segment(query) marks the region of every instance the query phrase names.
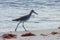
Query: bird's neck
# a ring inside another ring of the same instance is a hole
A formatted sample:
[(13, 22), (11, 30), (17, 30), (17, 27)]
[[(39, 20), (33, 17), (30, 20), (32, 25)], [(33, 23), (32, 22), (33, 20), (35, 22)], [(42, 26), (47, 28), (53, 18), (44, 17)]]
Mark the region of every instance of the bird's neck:
[(33, 15), (32, 14), (32, 12), (30, 12), (29, 16)]

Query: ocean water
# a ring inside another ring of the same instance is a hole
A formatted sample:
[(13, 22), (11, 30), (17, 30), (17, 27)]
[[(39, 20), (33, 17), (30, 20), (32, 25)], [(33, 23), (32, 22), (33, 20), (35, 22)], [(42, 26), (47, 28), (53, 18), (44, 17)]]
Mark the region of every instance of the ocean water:
[[(18, 22), (14, 22), (11, 20), (21, 17), (30, 13), (30, 9), (31, 11), (33, 9), (36, 13), (37, 11), (38, 15), (32, 14), (31, 18), (26, 22), (25, 21), (25, 25), (24, 23), (26, 29), (29, 30), (42, 30), (47, 29), (56, 28), (60, 26), (60, 0), (0, 0), (0, 32), (10, 31), (14, 31), (14, 28), (15, 30), (17, 23), (18, 25)], [(24, 31), (23, 26), (22, 28), (22, 23), (18, 26), (20, 27), (16, 30), (19, 31)]]

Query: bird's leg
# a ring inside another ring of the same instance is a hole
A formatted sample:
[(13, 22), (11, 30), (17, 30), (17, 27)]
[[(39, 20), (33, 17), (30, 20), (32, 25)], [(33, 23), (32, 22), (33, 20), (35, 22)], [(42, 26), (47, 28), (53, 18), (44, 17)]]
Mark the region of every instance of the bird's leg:
[(18, 26), (20, 23), (20, 21), (17, 25), (17, 28), (16, 26), (15, 31), (17, 30)]
[(24, 21), (22, 25), (25, 30), (26, 31), (27, 31), (25, 27), (24, 26)]

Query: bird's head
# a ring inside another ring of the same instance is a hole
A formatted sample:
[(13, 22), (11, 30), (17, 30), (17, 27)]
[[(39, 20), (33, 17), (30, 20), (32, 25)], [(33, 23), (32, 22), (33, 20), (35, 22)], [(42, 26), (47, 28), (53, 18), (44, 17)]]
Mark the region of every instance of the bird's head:
[(30, 11), (34, 13), (37, 15), (39, 14), (37, 13), (33, 10)]

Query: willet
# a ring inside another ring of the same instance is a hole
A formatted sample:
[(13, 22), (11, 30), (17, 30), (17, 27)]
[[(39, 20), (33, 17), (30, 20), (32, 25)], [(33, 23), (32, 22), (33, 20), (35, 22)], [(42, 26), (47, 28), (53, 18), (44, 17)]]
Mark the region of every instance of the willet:
[(16, 19), (11, 20), (14, 21), (19, 21), (19, 23), (18, 22), (16, 29), (15, 27), (15, 32), (17, 29), (19, 24), (21, 23), (23, 23), (23, 25), (22, 25), (25, 30), (26, 31), (27, 31), (25, 27), (24, 28), (24, 22), (25, 22), (31, 17), (32, 13), (34, 13), (38, 15), (33, 9), (32, 11), (31, 9), (30, 14), (24, 16)]

